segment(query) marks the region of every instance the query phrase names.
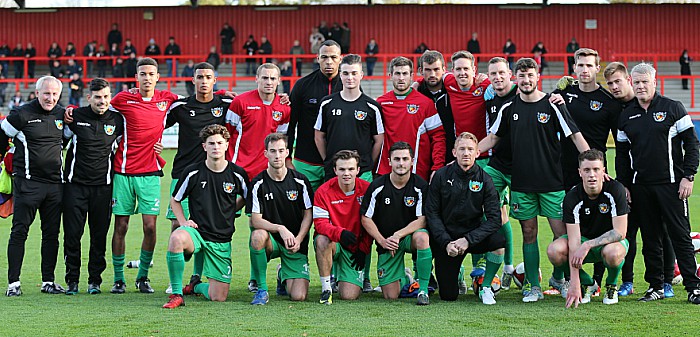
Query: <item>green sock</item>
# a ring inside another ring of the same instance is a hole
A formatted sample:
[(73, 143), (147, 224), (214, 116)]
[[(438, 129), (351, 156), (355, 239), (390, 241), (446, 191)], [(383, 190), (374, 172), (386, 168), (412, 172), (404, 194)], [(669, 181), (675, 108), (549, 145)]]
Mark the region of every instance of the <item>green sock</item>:
[(539, 273), (540, 259), (538, 242), (537, 240), (533, 243), (527, 244), (523, 244), (523, 253), (525, 269), (525, 274), (526, 278), (532, 286), (540, 287), (540, 283), (539, 279), (540, 275)]
[(501, 227), (500, 231), (504, 236), (506, 240), (505, 252), (504, 257), (504, 261), (505, 265), (513, 265), (513, 234), (511, 225), (509, 220)]
[(606, 277), (606, 285), (616, 285), (617, 283), (618, 278), (622, 268), (625, 262), (625, 260), (624, 259), (620, 265), (616, 267), (612, 267), (608, 266), (605, 262), (603, 262), (608, 272), (607, 276)]
[(256, 250), (250, 249), (251, 263), (251, 269), (258, 283), (258, 289), (267, 291), (268, 289), (266, 281), (267, 257), (266, 254), (265, 249)]
[(365, 259), (364, 274), (364, 280), (369, 280), (370, 278), (370, 273), (371, 257), (372, 259), (371, 253), (369, 254), (367, 254)]
[(476, 268), (478, 264), (479, 260), (481, 260), (484, 256), (484, 254), (471, 254), (472, 262), (472, 269)]
[(486, 261), (486, 265), (484, 277), (482, 287), (490, 286), (504, 259), (504, 255), (499, 255), (489, 252), (485, 254)]
[(204, 255), (202, 251), (201, 251), (194, 254), (194, 260), (193, 275), (202, 275), (203, 269), (204, 259)]
[(114, 282), (120, 281), (125, 282), (124, 273), (125, 256), (126, 255), (123, 254), (119, 255), (112, 255), (113, 264), (114, 272)]
[(565, 275), (566, 264), (562, 266), (553, 266), (553, 268), (552, 277), (557, 280), (561, 280), (564, 279)]
[(460, 281), (464, 280), (464, 277), (465, 269), (463, 265), (460, 265), (460, 269), (458, 275), (458, 281)]
[(432, 253), (430, 248), (426, 249), (417, 250), (417, 257), (415, 265), (416, 265), (417, 271), (416, 277), (418, 278), (419, 285), (419, 289), (422, 291), (428, 292), (428, 287), (432, 265)]
[(140, 263), (136, 279), (139, 279), (143, 277), (147, 277), (151, 262), (153, 257), (153, 253), (152, 251), (148, 251), (141, 249), (140, 258)]
[(589, 274), (584, 271), (583, 269), (579, 269), (580, 281), (581, 285), (584, 286), (590, 286), (594, 284), (594, 281)]
[(185, 266), (185, 260), (183, 252), (177, 253), (166, 251), (166, 258), (170, 283), (172, 290), (172, 294), (178, 294), (182, 295), (182, 290), (183, 274)]
[(210, 296), (209, 295), (209, 283), (204, 282), (197, 284), (194, 288), (194, 292), (197, 294), (203, 295), (206, 299), (211, 300)]

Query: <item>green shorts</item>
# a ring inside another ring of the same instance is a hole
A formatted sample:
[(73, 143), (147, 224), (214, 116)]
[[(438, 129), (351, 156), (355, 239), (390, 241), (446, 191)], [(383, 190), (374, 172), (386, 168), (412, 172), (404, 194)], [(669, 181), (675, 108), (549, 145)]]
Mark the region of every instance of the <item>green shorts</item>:
[(121, 216), (128, 216), (140, 213), (146, 215), (158, 215), (160, 212), (160, 176), (128, 176), (119, 174), (115, 174), (112, 198), (112, 210), (113, 214)]
[[(380, 286), (384, 286), (400, 280), (402, 287), (405, 283), (404, 279), (405, 277), (405, 273), (404, 254), (412, 252), (411, 247), (412, 235), (408, 235), (402, 239), (399, 244), (399, 248), (395, 253), (393, 257), (390, 252), (383, 253), (378, 256), (377, 265), (377, 274)], [(415, 232), (427, 232), (427, 229), (420, 229)]]
[(538, 216), (543, 216), (549, 218), (562, 220), (562, 205), (565, 194), (565, 191), (561, 191), (538, 193), (528, 193), (511, 191), (511, 205), (510, 216), (518, 220), (526, 220), (534, 218)]
[(208, 278), (224, 283), (231, 283), (232, 262), (231, 257), (231, 242), (222, 243), (207, 241), (204, 240), (196, 229), (191, 227), (181, 226), (176, 230), (183, 230), (188, 232), (194, 244), (194, 253), (187, 258), (188, 262), (192, 255), (199, 253), (203, 253), (203, 263), (202, 274)]
[[(602, 251), (605, 245), (592, 248), (589, 251), (583, 262), (584, 263), (592, 263), (603, 262)], [(618, 242), (622, 244), (625, 249), (625, 255), (627, 254), (629, 247), (628, 239), (624, 239)], [(590, 240), (582, 236), (581, 239), (581, 244)], [(561, 238), (568, 240), (568, 236), (569, 235), (565, 234), (560, 237)]]
[(490, 160), (490, 158), (486, 157), (484, 158), (477, 158), (476, 163), (479, 166), (483, 169), (487, 166)]
[(498, 170), (488, 165), (482, 169), (491, 177), (502, 204), (500, 205), (508, 204), (508, 188), (511, 184), (511, 175), (505, 174)]
[[(352, 267), (352, 261), (351, 257), (352, 253), (346, 250), (338, 243), (336, 243), (336, 251), (333, 257), (333, 267), (335, 267), (335, 274), (337, 282), (345, 282), (350, 283), (362, 288), (364, 279), (364, 270), (358, 271)], [(314, 239), (314, 247), (316, 244), (317, 235)]]
[[(189, 207), (188, 198), (186, 198), (181, 201), (181, 205), (183, 209), (184, 213), (185, 219), (189, 219)], [(172, 220), (176, 220), (176, 218), (171, 208), (170, 203), (168, 203), (167, 213), (166, 214), (166, 218)], [(170, 187), (170, 192), (169, 196), (172, 196), (175, 187), (179, 179), (172, 179)]]
[(372, 171), (368, 171), (359, 175), (358, 177), (361, 179), (371, 183), (373, 180), (373, 175)]
[(270, 239), (272, 244), (272, 253), (269, 259), (273, 259), (279, 257), (281, 261), (280, 278), (283, 282), (289, 279), (304, 279), (309, 280), (309, 269), (308, 256), (298, 252), (296, 253), (291, 253), (281, 245), (270, 235)]
[(314, 165), (310, 164), (294, 159), (293, 164), (296, 170), (306, 176), (310, 183), (314, 191), (324, 182), (325, 171), (323, 165)]

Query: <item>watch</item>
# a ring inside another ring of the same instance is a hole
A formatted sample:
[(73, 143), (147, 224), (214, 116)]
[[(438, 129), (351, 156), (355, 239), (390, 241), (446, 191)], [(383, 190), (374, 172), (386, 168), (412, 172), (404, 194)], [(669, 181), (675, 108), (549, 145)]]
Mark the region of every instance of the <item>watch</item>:
[(694, 180), (694, 175), (687, 175), (689, 176), (685, 176), (684, 178), (691, 182), (695, 181)]

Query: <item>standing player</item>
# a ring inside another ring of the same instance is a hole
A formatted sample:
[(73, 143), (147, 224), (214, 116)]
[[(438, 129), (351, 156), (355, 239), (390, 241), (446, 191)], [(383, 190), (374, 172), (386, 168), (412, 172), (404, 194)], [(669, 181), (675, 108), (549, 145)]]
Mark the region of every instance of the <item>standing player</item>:
[(363, 290), (366, 256), (370, 254), (371, 238), (362, 226), (360, 218), (360, 205), (369, 186), (368, 182), (358, 177), (361, 159), (356, 151), (341, 150), (333, 155), (331, 162), (337, 177), (332, 179), (321, 185), (315, 194), (313, 213), (315, 228), (314, 242), (317, 262), (322, 289), (320, 304), (332, 305), (331, 268), (335, 266), (340, 298), (348, 300), (357, 299)]
[(428, 182), (432, 174), (444, 165), (445, 153), (445, 136), (441, 121), (434, 104), (431, 100), (411, 88), (413, 80), (413, 62), (405, 57), (397, 57), (392, 60), (389, 67), (393, 90), (379, 97), (377, 101), (382, 107), (385, 136), (379, 161), (377, 173), (383, 175), (392, 172), (388, 148), (397, 142), (403, 141), (413, 145), (416, 152), (411, 154), (413, 171)]
[[(583, 263), (603, 263), (607, 268), (606, 289), (603, 304), (614, 304), (618, 303), (617, 282), (627, 252), (628, 242), (624, 239), (627, 228), (627, 214), (629, 213), (624, 186), (616, 180), (605, 181), (605, 155), (600, 150), (592, 149), (579, 154), (580, 177), (583, 181), (572, 188), (565, 197), (563, 206), (564, 218), (567, 233), (554, 241), (549, 245), (547, 253), (552, 265), (565, 267), (570, 265), (570, 282), (564, 281), (560, 293), (566, 300), (566, 307), (590, 302), (592, 294), (599, 288), (594, 281), (582, 268)], [(585, 293), (582, 297), (581, 284), (586, 288)]]
[[(384, 299), (395, 299), (399, 297), (404, 282), (401, 282), (404, 275), (404, 253), (413, 253), (417, 255), (416, 264), (419, 292), (417, 298), (417, 305), (429, 305), (428, 286), (432, 265), (432, 255), (429, 245), (429, 237), (427, 232), (423, 207), (428, 187), (427, 182), (419, 176), (412, 173), (413, 151), (408, 143), (400, 141), (391, 146), (389, 152), (391, 173), (380, 176), (371, 183), (363, 199), (361, 210), (363, 227), (377, 243), (378, 262), (377, 273)], [(411, 84), (407, 81), (406, 86)]]
[[(341, 47), (336, 41), (326, 40), (319, 49), (317, 58), (320, 68), (307, 75), (296, 82), (290, 94), (291, 106), (290, 122), (288, 135), (289, 141), (290, 156), (287, 161), (287, 166), (294, 169), (306, 176), (315, 190), (323, 183), (325, 174), (323, 166), (323, 160), (314, 141), (314, 125), (317, 119), (321, 102), (324, 97), (341, 91), (343, 87), (339, 74), (339, 67), (341, 60)], [(295, 155), (292, 161), (292, 151)]]
[(646, 270), (644, 279), (651, 285), (640, 301), (652, 301), (666, 298), (663, 290), (664, 272), (662, 233), (667, 233), (671, 240), (688, 296), (688, 301), (694, 304), (700, 304), (700, 279), (696, 274), (696, 263), (689, 233), (688, 198), (692, 193), (694, 176), (697, 172), (699, 142), (691, 120), (681, 103), (656, 94), (656, 71), (650, 64), (640, 63), (631, 70), (632, 80), (637, 100), (625, 108), (619, 119), (617, 139), (620, 143), (617, 149), (616, 164), (619, 179), (631, 192), (630, 198), (634, 205), (644, 244), (643, 251)]
[(420, 93), (433, 100), (437, 111), (440, 117), (445, 135), (445, 163), (453, 162), (452, 149), (454, 146), (455, 137), (454, 130), (454, 120), (448, 95), (446, 91), (443, 79), (445, 72), (445, 61), (443, 56), (440, 52), (433, 50), (428, 50), (421, 56), (419, 64), (419, 69), (423, 77), (423, 81), (419, 81), (419, 85), (417, 89)]
[(114, 151), (123, 134), (124, 122), (121, 114), (109, 110), (111, 98), (110, 84), (104, 79), (98, 78), (90, 81), (88, 98), (89, 106), (74, 109), (72, 126), (64, 125), (64, 137), (70, 139), (66, 157), (66, 180), (63, 197), (64, 203), (63, 221), (64, 231), (64, 257), (66, 268), (65, 278), (67, 285), (66, 295), (77, 294), (80, 275), (81, 259), (81, 242), (87, 217), (90, 233), (90, 249), (88, 267), (88, 294), (99, 294), (102, 281), (101, 273), (106, 269), (105, 255), (107, 234), (110, 226), (112, 186), (114, 174), (113, 165)]
[(436, 173), (430, 186), (427, 200), (426, 213), (431, 239), (432, 254), (435, 259), (435, 271), (439, 287), (440, 299), (448, 301), (455, 301), (459, 293), (458, 280), (461, 265), (466, 253), (485, 254), (486, 262), (483, 284), (486, 285), (479, 290), (479, 296), (484, 304), (496, 304), (495, 295), (491, 286), (492, 281), (503, 261), (503, 249), (506, 240), (498, 231), (501, 225), (498, 196), (491, 179), (475, 161), (479, 157), (478, 141), (472, 133), (464, 132), (457, 137), (453, 154), (456, 158), (454, 164), (445, 166)]
[(269, 299), (266, 278), (267, 261), (278, 256), (281, 261), (281, 267), (278, 271), (278, 281), (284, 283), (291, 300), (296, 301), (304, 301), (307, 296), (309, 284), (308, 246), (309, 240), (308, 235), (312, 220), (312, 209), (313, 191), (307, 178), (298, 172), (286, 167), (285, 162), (288, 155), (287, 137), (279, 133), (272, 133), (265, 138), (265, 156), (268, 160), (268, 168), (252, 180), (249, 207), (251, 215), (251, 224), (255, 229), (251, 235), (251, 251), (255, 278), (258, 282), (258, 290), (251, 304), (256, 305), (265, 305)]
[(148, 277), (148, 273), (156, 241), (156, 222), (160, 209), (160, 179), (165, 161), (154, 151), (154, 147), (159, 143), (163, 133), (166, 114), (171, 104), (180, 97), (170, 92), (155, 89), (159, 76), (157, 62), (149, 57), (138, 60), (136, 77), (139, 83), (138, 94), (126, 91), (118, 93), (111, 101), (111, 109), (124, 115), (125, 127), (123, 138), (116, 151), (114, 166), (115, 172), (112, 202), (112, 211), (115, 216), (115, 227), (112, 239), (112, 255), (114, 271), (114, 284), (111, 293), (125, 293), (124, 265), (125, 257), (125, 239), (128, 228), (130, 215), (142, 213), (144, 237), (142, 243), (136, 285), (137, 289), (143, 293), (153, 293)]
[[(182, 294), (200, 294), (211, 301), (225, 301), (229, 291), (231, 276), (231, 239), (235, 229), (234, 223), (237, 210), (241, 209), (245, 203), (248, 179), (244, 170), (238, 166), (227, 161), (225, 157), (230, 136), (226, 128), (220, 125), (211, 125), (204, 128), (200, 134), (203, 148), (207, 155), (205, 161), (194, 164), (185, 169), (172, 195), (171, 207), (181, 226), (171, 234), (166, 256), (170, 281), (173, 293), (162, 307), (170, 309), (185, 305)], [(198, 253), (203, 255), (202, 275), (207, 277), (209, 282), (204, 284), (199, 278), (183, 289), (182, 281), (185, 262)], [(185, 218), (181, 202), (185, 197), (190, 197), (190, 219)]]
[[(512, 148), (512, 216), (520, 221), (523, 233), (523, 249), (526, 277), (532, 287), (530, 292), (523, 297), (523, 302), (533, 302), (544, 298), (539, 281), (539, 248), (537, 240), (537, 215), (547, 217), (555, 239), (564, 234), (566, 229), (562, 219), (561, 205), (565, 196), (560, 158), (561, 151), (560, 136), (571, 138), (581, 152), (589, 149), (588, 145), (563, 105), (556, 105), (548, 101), (549, 95), (537, 89), (539, 79), (538, 64), (531, 58), (522, 58), (515, 65), (519, 95), (502, 107), (488, 137), (481, 142), (479, 149), (483, 151), (489, 150), (499, 141), (499, 137), (509, 135)], [(562, 268), (555, 267), (554, 273), (559, 274)], [(537, 173), (537, 179), (533, 179), (533, 172)]]

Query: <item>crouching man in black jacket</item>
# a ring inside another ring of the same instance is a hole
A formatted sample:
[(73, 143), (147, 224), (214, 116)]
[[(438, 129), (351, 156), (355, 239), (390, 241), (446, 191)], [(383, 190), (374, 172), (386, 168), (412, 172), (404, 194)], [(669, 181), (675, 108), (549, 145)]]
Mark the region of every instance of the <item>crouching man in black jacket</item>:
[(487, 265), (481, 289), (477, 289), (483, 304), (496, 304), (491, 283), (503, 260), (505, 237), (497, 231), (501, 228), (499, 199), (491, 178), (482, 168), (474, 164), (479, 155), (477, 138), (472, 133), (464, 132), (457, 137), (452, 153), (456, 158), (454, 163), (444, 167), (436, 172), (429, 189), (426, 211), (428, 226), (431, 237), (431, 248), (435, 263), (435, 271), (439, 287), (440, 299), (450, 301), (456, 300), (458, 293), (458, 275), (462, 261), (467, 253), (486, 254)]

